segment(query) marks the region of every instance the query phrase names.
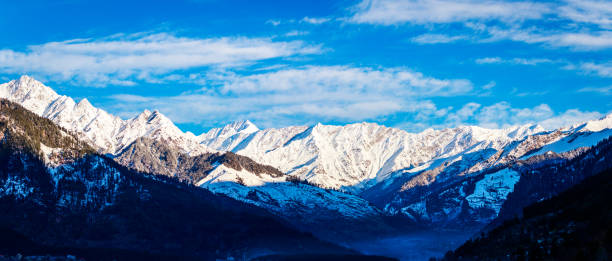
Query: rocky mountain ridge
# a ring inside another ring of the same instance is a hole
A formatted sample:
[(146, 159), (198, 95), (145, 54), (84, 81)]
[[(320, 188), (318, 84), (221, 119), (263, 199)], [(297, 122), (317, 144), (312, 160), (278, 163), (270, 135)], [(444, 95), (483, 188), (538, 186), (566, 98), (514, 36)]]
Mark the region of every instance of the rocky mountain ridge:
[(58, 94), (50, 88), (28, 76), (23, 76), (18, 79), (0, 85), (0, 97), (19, 104), (38, 115), (51, 120), (60, 126), (77, 133), (79, 137), (93, 145), (98, 152), (103, 153), (116, 154), (139, 137), (149, 137), (155, 139), (163, 139), (178, 145), (185, 150), (196, 154), (206, 152), (207, 148), (195, 142), (195, 135), (181, 131), (165, 116), (159, 112), (146, 110), (134, 118), (124, 120), (105, 111), (95, 107), (86, 99), (76, 103), (72, 98)]
[[(10, 233), (0, 235), (0, 242), (12, 241), (11, 253), (47, 254), (51, 252), (63, 255), (69, 254), (89, 260), (129, 260), (142, 258), (160, 260), (200, 260), (250, 258), (270, 254), (330, 253), (339, 254), (356, 254), (352, 251), (317, 239), (311, 235), (297, 231), (266, 211), (170, 178), (131, 171), (103, 155), (98, 154), (87, 144), (66, 130), (10, 101), (0, 99), (0, 194), (0, 209), (4, 210), (0, 218), (0, 231)], [(17, 238), (23, 238), (30, 243), (14, 243)]]
[[(276, 211), (291, 213), (282, 202), (296, 202), (297, 195), (324, 209), (336, 209), (348, 216), (358, 213), (351, 210), (356, 206), (363, 206), (359, 197), (366, 199), (389, 215), (403, 215), (417, 223), (458, 225), (468, 223), (482, 226), (496, 218), (508, 196), (522, 177), (512, 167), (522, 161), (533, 161), (540, 165), (553, 160), (559, 161), (569, 160), (612, 134), (612, 114), (598, 120), (594, 120), (555, 130), (545, 130), (537, 125), (516, 126), (503, 129), (489, 129), (473, 126), (468, 126), (439, 130), (428, 129), (420, 133), (412, 133), (371, 123), (360, 123), (338, 126), (317, 124), (313, 126), (298, 126), (261, 130), (249, 121), (236, 122), (221, 128), (217, 128), (198, 136), (182, 132), (167, 118), (160, 113), (147, 111), (129, 120), (122, 120), (92, 106), (85, 100), (77, 104), (68, 97), (58, 95), (49, 88), (29, 77), (25, 76), (0, 86), (0, 96), (19, 103), (37, 114), (48, 118), (92, 143), (97, 150), (113, 155), (117, 161), (125, 166), (169, 176), (175, 176), (222, 194)], [(262, 175), (210, 161), (210, 156), (215, 153), (246, 157), (258, 166), (268, 166), (285, 175)], [(358, 195), (339, 194), (321, 201), (317, 199), (319, 188), (308, 186), (297, 186), (287, 180), (298, 180), (324, 188), (336, 189)], [(352, 198), (356, 204), (342, 204), (350, 201), (336, 200), (344, 197)], [(304, 201), (290, 206), (307, 206), (309, 202)]]

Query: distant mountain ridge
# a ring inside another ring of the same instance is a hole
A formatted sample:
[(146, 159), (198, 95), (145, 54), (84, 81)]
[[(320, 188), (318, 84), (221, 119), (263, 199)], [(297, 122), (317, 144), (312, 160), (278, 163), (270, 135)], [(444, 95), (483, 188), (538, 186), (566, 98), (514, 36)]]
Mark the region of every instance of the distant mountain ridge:
[[(0, 96), (20, 104), (37, 114), (50, 119), (68, 129), (79, 132), (102, 152), (115, 155), (141, 136), (159, 140), (163, 139), (176, 145), (184, 152), (195, 155), (207, 152), (230, 151), (250, 157), (261, 163), (272, 165), (287, 173), (326, 187), (360, 190), (383, 180), (393, 171), (426, 164), (433, 159), (456, 154), (473, 146), (481, 146), (500, 147), (515, 139), (542, 131), (540, 126), (522, 126), (499, 130), (491, 130), (470, 126), (441, 130), (427, 130), (418, 134), (408, 133), (404, 131), (369, 123), (351, 124), (346, 126), (316, 125), (309, 127), (296, 126), (277, 129), (260, 130), (249, 121), (236, 122), (222, 128), (212, 129), (206, 133), (198, 136), (180, 131), (167, 117), (157, 111), (151, 112), (147, 110), (132, 119), (123, 120), (93, 106), (85, 99), (78, 103), (66, 96), (59, 95), (50, 88), (28, 76), (23, 76), (19, 79), (0, 85)], [(434, 140), (429, 144), (425, 140)], [(480, 141), (486, 143), (477, 145)]]
[(543, 166), (532, 166), (528, 163), (522, 167), (539, 174), (529, 176), (521, 181), (504, 206), (509, 213), (501, 214), (499, 221), (493, 223), (487, 231), (480, 236), (469, 240), (456, 250), (449, 251), (442, 260), (608, 260), (612, 255), (612, 229), (610, 225), (612, 221), (612, 208), (609, 202), (609, 194), (612, 189), (612, 163), (609, 159), (612, 155), (612, 139), (606, 139), (571, 161)]
[[(336, 191), (323, 189), (292, 178), (273, 167), (257, 163), (247, 157), (230, 152), (220, 153), (206, 153), (195, 156), (191, 156), (162, 141), (157, 141), (146, 138), (139, 138), (113, 159), (119, 163), (135, 170), (173, 177), (215, 192), (267, 209), (301, 229), (331, 240), (336, 239), (328, 237), (355, 237), (364, 233), (379, 234), (391, 233), (393, 229), (385, 220), (384, 213), (365, 200), (357, 196)], [(363, 226), (354, 226), (361, 222)]]
[[(86, 100), (76, 103), (68, 97), (59, 95), (31, 77), (24, 76), (19, 79), (0, 85), (0, 96), (21, 104), (28, 109), (78, 134), (100, 152), (109, 153), (124, 166), (141, 168), (154, 173), (189, 179), (189, 182), (249, 203), (290, 215), (291, 211), (308, 205), (339, 210), (341, 215), (352, 216), (354, 207), (362, 205), (365, 198), (376, 206), (366, 216), (382, 211), (386, 215), (402, 215), (416, 223), (443, 224), (453, 227), (469, 223), (481, 227), (496, 218), (508, 196), (522, 177), (514, 166), (522, 161), (533, 161), (543, 164), (552, 160), (560, 161), (569, 160), (612, 134), (612, 114), (602, 118), (554, 130), (546, 130), (537, 125), (516, 126), (503, 129), (489, 129), (473, 126), (468, 126), (439, 130), (428, 129), (420, 133), (412, 133), (371, 123), (358, 123), (341, 126), (326, 125), (300, 126), (261, 130), (249, 121), (239, 121), (197, 136), (180, 131), (170, 120), (157, 111), (146, 111), (129, 120), (123, 120), (94, 107)], [(285, 175), (262, 175), (209, 162), (204, 172), (194, 164), (182, 169), (175, 159), (190, 159), (182, 162), (191, 162), (196, 157), (227, 152), (248, 158), (258, 165), (269, 166)], [(332, 196), (323, 201), (316, 200), (318, 189), (311, 186), (295, 186), (288, 180), (299, 180), (324, 188), (336, 189), (354, 194), (320, 194)], [(285, 206), (282, 202), (294, 202), (298, 195), (302, 198), (312, 198), (290, 209), (278, 207)], [(337, 200), (344, 197), (351, 198), (355, 201)], [(146, 158), (155, 160), (139, 161)], [(358, 202), (352, 205), (346, 202)]]
[(146, 110), (132, 119), (124, 120), (92, 106), (88, 100), (84, 99), (77, 103), (72, 98), (58, 94), (50, 88), (28, 76), (23, 76), (18, 79), (0, 85), (0, 97), (18, 103), (38, 115), (49, 119), (61, 126), (77, 133), (85, 140), (91, 143), (99, 152), (104, 153), (116, 154), (136, 139), (144, 136), (156, 139), (165, 139), (169, 142), (180, 144), (181, 148), (193, 153), (200, 153), (208, 151), (206, 147), (198, 145), (193, 134), (182, 132), (165, 116), (157, 111), (150, 111)]
[(160, 260), (206, 260), (254, 257), (269, 254), (329, 253), (336, 254), (354, 254), (353, 251), (318, 240), (311, 235), (297, 231), (264, 210), (169, 178), (131, 171), (103, 155), (99, 155), (86, 143), (79, 140), (76, 136), (47, 119), (39, 117), (15, 103), (0, 98), (0, 193), (0, 231), (11, 230), (8, 235), (0, 234), (0, 242), (16, 240), (14, 233), (32, 242), (0, 247), (1, 255), (13, 253), (34, 254), (45, 256), (51, 253), (39, 251), (61, 251), (62, 255), (71, 254), (90, 260), (130, 260), (142, 258)]

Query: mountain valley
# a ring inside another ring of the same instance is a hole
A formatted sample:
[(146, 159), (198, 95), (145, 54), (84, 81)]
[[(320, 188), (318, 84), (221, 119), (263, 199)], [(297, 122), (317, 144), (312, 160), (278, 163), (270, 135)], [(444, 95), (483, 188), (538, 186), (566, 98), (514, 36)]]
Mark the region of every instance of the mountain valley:
[[(523, 208), (554, 197), (596, 174), (611, 168), (609, 138), (612, 134), (612, 115), (559, 129), (546, 129), (537, 125), (526, 125), (497, 129), (468, 126), (412, 133), (371, 123), (357, 123), (341, 126), (317, 124), (312, 126), (294, 126), (261, 130), (250, 121), (238, 121), (197, 136), (181, 130), (159, 111), (145, 111), (130, 119), (124, 120), (95, 107), (85, 99), (79, 102), (59, 94), (29, 76), (0, 85), (1, 110), (2, 172), (0, 183), (0, 202), (11, 212), (1, 217), (2, 225), (44, 245), (60, 247), (120, 249), (123, 244), (134, 245), (132, 250), (175, 256), (185, 251), (195, 254), (191, 258), (248, 255), (312, 253), (358, 254), (344, 246), (357, 247), (354, 243), (365, 237), (381, 241), (409, 234), (449, 232), (462, 238), (481, 231), (489, 231), (509, 220), (522, 215)], [(31, 227), (19, 222), (21, 215), (26, 215)], [(431, 255), (440, 255), (450, 249), (441, 249)], [(199, 235), (197, 231), (215, 231), (204, 235)], [(89, 227), (92, 231), (78, 232), (83, 227)], [(165, 210), (162, 215), (155, 214), (161, 209)]]

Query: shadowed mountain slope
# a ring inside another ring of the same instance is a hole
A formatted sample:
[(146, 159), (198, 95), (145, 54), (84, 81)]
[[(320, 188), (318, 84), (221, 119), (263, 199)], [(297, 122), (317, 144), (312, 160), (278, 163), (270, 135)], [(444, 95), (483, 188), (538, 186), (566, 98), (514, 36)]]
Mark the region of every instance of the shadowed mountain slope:
[(255, 256), (274, 253), (354, 253), (346, 249), (322, 242), (309, 235), (290, 228), (263, 210), (169, 178), (131, 171), (109, 159), (94, 153), (89, 146), (67, 131), (11, 102), (0, 100), (0, 196), (0, 227), (9, 228), (46, 249), (79, 249), (74, 253), (86, 253), (88, 249), (108, 249), (121, 255), (122, 251), (185, 258), (211, 259), (232, 256)]

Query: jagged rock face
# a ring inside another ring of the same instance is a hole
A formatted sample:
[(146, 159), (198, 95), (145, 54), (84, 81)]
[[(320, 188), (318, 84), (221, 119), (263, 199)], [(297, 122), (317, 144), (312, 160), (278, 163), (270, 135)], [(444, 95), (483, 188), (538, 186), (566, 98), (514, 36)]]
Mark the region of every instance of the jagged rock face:
[[(442, 170), (427, 171), (407, 179), (398, 179), (386, 188), (375, 187), (370, 191), (366, 191), (362, 195), (389, 213), (403, 214), (420, 223), (438, 227), (456, 228), (461, 227), (481, 227), (490, 223), (499, 224), (504, 220), (519, 215), (522, 208), (531, 203), (548, 198), (576, 184), (586, 177), (604, 169), (612, 167), (612, 163), (607, 160), (612, 152), (609, 139), (604, 139), (593, 148), (578, 147), (574, 150), (558, 153), (553, 152), (543, 153), (538, 151), (531, 153), (532, 156), (512, 161), (504, 161), (495, 167), (467, 176), (452, 176), (453, 179), (440, 182), (434, 180), (448, 171), (452, 173), (462, 171), (451, 165)], [(588, 134), (578, 133), (557, 139), (559, 143), (565, 144), (565, 139), (575, 139), (585, 136), (596, 137), (604, 131)], [(532, 138), (526, 138), (525, 142), (533, 142)]]
[[(335, 126), (318, 124), (310, 127), (302, 126), (260, 130), (249, 121), (236, 122), (198, 136), (182, 132), (160, 113), (147, 111), (132, 119), (122, 120), (93, 107), (85, 100), (75, 104), (71, 98), (58, 95), (49, 88), (28, 77), (23, 78), (0, 85), (0, 95), (23, 105), (28, 109), (50, 119), (92, 143), (97, 150), (113, 154), (118, 162), (131, 168), (175, 177), (226, 195), (279, 212), (288, 211), (279, 201), (294, 201), (295, 191), (305, 189), (285, 182), (289, 179), (305, 180), (320, 187), (338, 189), (359, 194), (389, 214), (405, 215), (418, 222), (441, 223), (483, 223), (495, 218), (504, 202), (522, 176), (508, 170), (508, 166), (527, 164), (534, 166), (566, 161), (579, 155), (589, 147), (612, 135), (612, 114), (600, 119), (548, 132), (535, 125), (517, 126), (498, 130), (467, 126), (441, 130), (427, 130), (420, 133), (411, 133), (370, 123), (363, 123)], [(324, 197), (331, 202), (341, 202), (341, 196)], [(43, 148), (51, 158), (56, 151), (48, 146)], [(348, 213), (360, 213), (352, 210), (361, 203), (346, 208)], [(316, 188), (309, 195), (315, 195)]]
[(185, 153), (182, 153), (180, 149), (172, 146), (164, 140), (154, 140), (147, 138), (139, 138), (131, 144), (114, 158), (118, 163), (133, 169), (144, 172), (164, 175), (177, 178), (180, 180), (194, 184), (201, 181), (220, 165), (230, 168), (236, 171), (245, 171), (253, 174), (259, 177), (265, 176), (269, 176), (273, 178), (279, 178), (284, 177), (283, 173), (273, 167), (259, 164), (244, 156), (237, 155), (231, 152), (223, 153), (206, 153), (195, 156), (191, 156)]
[[(231, 136), (231, 144), (239, 144), (234, 147), (225, 148), (242, 155), (248, 156), (258, 162), (271, 165), (290, 175), (296, 176), (323, 187), (339, 188), (356, 192), (363, 190), (385, 180), (398, 170), (412, 170), (416, 171), (420, 168), (427, 168), (441, 159), (445, 159), (464, 153), (490, 148), (499, 149), (511, 142), (530, 134), (540, 132), (541, 128), (534, 126), (524, 126), (500, 130), (490, 130), (477, 127), (463, 127), (438, 131), (430, 130), (416, 134), (369, 123), (361, 123), (342, 126), (317, 125), (310, 127), (292, 127), (259, 131), (246, 136)], [(240, 143), (235, 140), (244, 137)]]
[(190, 133), (183, 133), (166, 117), (157, 111), (152, 112), (146, 111), (129, 120), (123, 120), (104, 111), (94, 107), (85, 99), (77, 103), (70, 97), (59, 95), (50, 88), (28, 76), (23, 76), (19, 79), (0, 85), (0, 98), (4, 98), (19, 104), (38, 115), (50, 119), (55, 123), (71, 131), (77, 132), (81, 138), (94, 146), (99, 152), (114, 154), (121, 150), (139, 137), (149, 137), (153, 139), (163, 139), (174, 144), (179, 145), (182, 150), (196, 154), (208, 151), (206, 147), (198, 144), (194, 135)]
[(137, 170), (174, 177), (241, 201), (267, 209), (301, 229), (328, 239), (345, 239), (367, 234), (383, 234), (392, 232), (392, 227), (385, 222), (383, 213), (368, 202), (359, 197), (338, 191), (327, 190), (314, 186), (293, 181), (287, 181), (287, 176), (273, 167), (259, 164), (246, 157), (229, 152), (225, 153), (210, 153), (192, 156), (179, 152), (177, 148), (172, 148), (162, 141), (156, 141), (140, 137), (114, 159), (121, 164)]
[(193, 156), (208, 152), (231, 151), (250, 158), (259, 163), (273, 166), (283, 172), (324, 187), (339, 188), (355, 192), (368, 188), (386, 179), (394, 172), (404, 169), (416, 169), (429, 166), (437, 160), (472, 151), (488, 148), (499, 148), (526, 135), (542, 131), (538, 126), (524, 126), (500, 130), (491, 130), (474, 127), (462, 127), (438, 131), (430, 130), (416, 134), (373, 124), (354, 124), (343, 126), (316, 125), (311, 127), (291, 127), (276, 129), (260, 130), (249, 121), (236, 122), (222, 128), (214, 129), (197, 137), (190, 133), (183, 133), (167, 118), (160, 113), (147, 111), (129, 120), (123, 120), (94, 107), (86, 99), (76, 104), (71, 98), (59, 95), (49, 88), (29, 77), (24, 76), (17, 80), (0, 85), (0, 96), (21, 104), (28, 109), (72, 131), (79, 133), (82, 138), (92, 143), (102, 153), (118, 154), (139, 137), (145, 137), (171, 144), (182, 152)]
[(241, 142), (253, 133), (259, 131), (259, 128), (249, 121), (248, 120), (244, 121), (237, 121), (221, 128), (214, 128), (203, 134), (197, 137), (201, 144), (203, 144), (211, 148), (221, 151), (231, 151), (231, 149), (236, 147)]

